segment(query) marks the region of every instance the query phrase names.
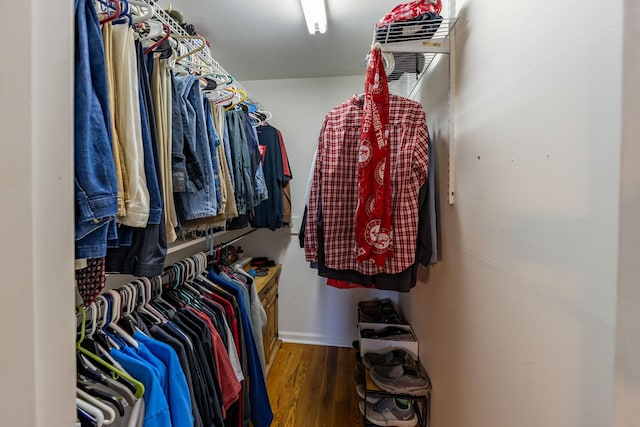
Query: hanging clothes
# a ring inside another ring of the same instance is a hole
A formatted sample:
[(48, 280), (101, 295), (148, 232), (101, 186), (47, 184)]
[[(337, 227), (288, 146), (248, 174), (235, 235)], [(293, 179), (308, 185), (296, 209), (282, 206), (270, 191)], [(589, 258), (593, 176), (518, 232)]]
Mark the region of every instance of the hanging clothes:
[(284, 171), (283, 156), (277, 129), (269, 125), (262, 125), (257, 128), (257, 132), (260, 144), (263, 148), (264, 153), (265, 179), (270, 198), (256, 207), (255, 215), (251, 223), (253, 227), (259, 227), (268, 228), (272, 230), (283, 227), (284, 223), (283, 217), (284, 215), (283, 205), (282, 188), (286, 180)]
[(137, 61), (133, 29), (126, 25), (113, 25), (112, 30), (112, 39), (115, 94), (117, 101), (115, 105), (116, 115), (116, 129), (122, 145), (128, 180), (129, 199), (125, 201), (125, 216), (117, 218), (119, 223), (132, 227), (145, 228), (149, 217), (150, 197), (145, 172), (144, 150), (143, 146), (139, 97), (139, 81), (137, 69)]
[(322, 126), (312, 178), (304, 239), (305, 255), (308, 262), (318, 263), (319, 246), (318, 233), (316, 226), (321, 216), (324, 229), (324, 254), (327, 267), (336, 270), (353, 270), (368, 276), (379, 274), (397, 274), (409, 269), (415, 262), (418, 223), (419, 191), (427, 179), (429, 158), (428, 137), (424, 112), (419, 103), (390, 94), (389, 101), (389, 123), (388, 127), (390, 155), (391, 203), (394, 257), (386, 259), (383, 266), (376, 265), (373, 261), (357, 262), (354, 255), (355, 242), (353, 221), (358, 201), (357, 163), (364, 103), (360, 97), (354, 96), (348, 101), (332, 109), (327, 116)]
[(84, 0), (75, 0), (76, 35), (75, 40), (75, 78), (74, 83), (75, 93), (74, 116), (75, 218), (75, 258), (100, 258), (106, 256), (107, 246), (107, 239), (117, 237), (115, 218), (118, 212), (118, 188), (113, 156), (105, 59), (101, 33), (97, 14), (92, 2)]

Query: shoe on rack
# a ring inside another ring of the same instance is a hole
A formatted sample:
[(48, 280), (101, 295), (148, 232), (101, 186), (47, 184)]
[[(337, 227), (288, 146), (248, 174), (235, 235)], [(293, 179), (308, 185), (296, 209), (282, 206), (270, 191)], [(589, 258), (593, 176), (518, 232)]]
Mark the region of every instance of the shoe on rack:
[(388, 339), (406, 341), (415, 341), (410, 331), (405, 329), (393, 326), (389, 326), (382, 329), (374, 330), (376, 329), (363, 329), (359, 332), (362, 338), (375, 339)]
[(365, 394), (367, 395), (366, 401), (371, 404), (375, 404), (379, 402), (381, 398), (378, 396), (370, 394), (365, 393), (365, 392), (366, 390), (364, 385), (359, 383), (356, 387), (356, 391), (359, 397), (363, 400), (365, 400)]
[(359, 407), (362, 414), (366, 416), (367, 421), (375, 425), (380, 426), (414, 427), (418, 422), (417, 416), (414, 409), (411, 401), (393, 398), (383, 398), (377, 404), (366, 403), (363, 401), (359, 402)]
[(428, 394), (431, 389), (430, 379), (418, 363), (414, 361), (415, 366), (409, 362), (403, 365), (385, 366), (374, 366), (370, 373), (372, 381), (383, 390), (395, 394), (404, 394), (416, 396), (423, 396)]
[(363, 355), (362, 360), (363, 365), (369, 369), (371, 369), (375, 366), (387, 366), (402, 365), (406, 357), (412, 358), (404, 350), (400, 349), (395, 349), (385, 353), (376, 353), (368, 352)]
[(388, 298), (380, 299), (376, 299), (361, 301), (358, 303), (358, 307), (362, 309), (376, 308), (385, 305), (390, 305), (391, 303), (390, 299)]

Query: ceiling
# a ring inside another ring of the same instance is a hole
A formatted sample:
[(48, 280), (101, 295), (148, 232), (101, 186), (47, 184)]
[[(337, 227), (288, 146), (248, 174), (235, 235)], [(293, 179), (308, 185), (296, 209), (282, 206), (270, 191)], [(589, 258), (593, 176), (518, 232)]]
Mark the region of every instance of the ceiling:
[(317, 34), (313, 36), (308, 34), (299, 0), (170, 0), (162, 0), (158, 3), (165, 8), (170, 2), (173, 9), (183, 12), (186, 22), (193, 24), (198, 32), (207, 38), (211, 44), (213, 57), (230, 73), (240, 81), (254, 80), (355, 75), (363, 75), (365, 71), (364, 59), (371, 44), (374, 27), (377, 21), (403, 0), (326, 0), (328, 20), (328, 31), (323, 35)]

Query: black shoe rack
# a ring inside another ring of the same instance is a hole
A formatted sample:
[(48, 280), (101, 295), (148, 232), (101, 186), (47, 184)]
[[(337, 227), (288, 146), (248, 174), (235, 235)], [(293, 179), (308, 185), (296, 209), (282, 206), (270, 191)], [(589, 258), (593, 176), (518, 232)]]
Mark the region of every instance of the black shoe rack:
[[(418, 421), (418, 425), (422, 427), (428, 427), (430, 423), (431, 389), (431, 382), (428, 374), (426, 370), (419, 360), (416, 361), (419, 368), (429, 381), (430, 389), (426, 395), (418, 396), (406, 394), (390, 393), (379, 388), (372, 380), (370, 370), (363, 365), (359, 350), (361, 344), (358, 342), (358, 348), (356, 354), (356, 367), (357, 371), (355, 377), (358, 383), (364, 386), (365, 394), (364, 399), (365, 403), (364, 407), (365, 411), (363, 415), (363, 425), (366, 427), (377, 427), (367, 419), (367, 407), (366, 403), (368, 397), (372, 396), (380, 398), (392, 398), (403, 399), (413, 401), (414, 409), (417, 415)], [(359, 313), (359, 321), (361, 318), (361, 313)], [(403, 324), (409, 324), (404, 321)]]

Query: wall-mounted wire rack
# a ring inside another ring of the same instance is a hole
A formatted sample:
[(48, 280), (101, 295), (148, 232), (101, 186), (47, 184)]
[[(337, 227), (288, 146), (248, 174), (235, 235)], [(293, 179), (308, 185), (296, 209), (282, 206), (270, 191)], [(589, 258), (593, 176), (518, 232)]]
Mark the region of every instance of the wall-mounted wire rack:
[(401, 22), (393, 23), (381, 28), (375, 27), (373, 41), (381, 44), (382, 51), (386, 53), (385, 60), (392, 70), (387, 72), (391, 92), (401, 96), (410, 96), (420, 80), (438, 54), (449, 54), (451, 50), (450, 35), (457, 21), (457, 18), (440, 18), (430, 20)]
[[(392, 23), (380, 28), (376, 26), (373, 33), (373, 43), (380, 43), (386, 65), (390, 93), (409, 98), (413, 97), (420, 81), (427, 73), (428, 68), (439, 54), (449, 54), (454, 50), (455, 39), (453, 35), (453, 30), (457, 22), (457, 18), (443, 18), (438, 16), (429, 20), (422, 20)], [(455, 92), (456, 88), (455, 65), (454, 55), (449, 55), (449, 153), (448, 176), (448, 198), (449, 204), (455, 204)], [(455, 6), (452, 2), (450, 10), (455, 10)]]
[[(153, 0), (140, 0), (151, 8), (153, 12), (153, 19), (154, 19), (168, 26), (172, 34), (177, 34), (183, 36), (189, 36), (190, 34), (164, 10)], [(231, 74), (224, 69), (212, 56), (210, 47), (207, 44), (203, 49), (196, 52), (188, 58), (192, 62), (203, 64), (209, 67), (214, 74), (222, 74), (230, 76), (233, 78)], [(174, 39), (178, 44), (178, 51), (184, 53), (192, 51), (201, 46), (202, 41), (198, 39)], [(234, 79), (233, 86), (244, 91), (248, 94), (247, 102), (254, 104), (260, 109), (264, 109), (261, 103), (249, 94), (246, 89), (241, 83)]]

